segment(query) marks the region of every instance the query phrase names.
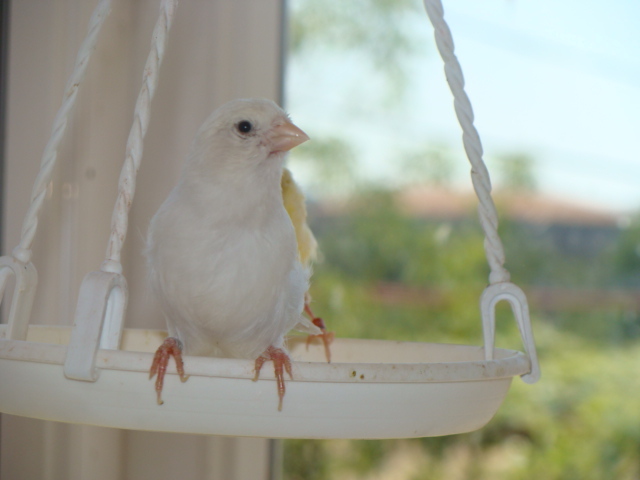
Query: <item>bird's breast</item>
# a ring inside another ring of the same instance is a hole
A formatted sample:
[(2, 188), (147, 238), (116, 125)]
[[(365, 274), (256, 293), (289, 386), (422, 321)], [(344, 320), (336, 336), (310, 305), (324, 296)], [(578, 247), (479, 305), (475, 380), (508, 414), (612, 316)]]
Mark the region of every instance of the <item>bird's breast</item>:
[(276, 211), (259, 219), (248, 217), (240, 221), (209, 221), (204, 218), (190, 228), (174, 224), (171, 228), (173, 235), (165, 230), (165, 236), (169, 238), (156, 254), (167, 264), (163, 269), (165, 289), (190, 312), (190, 317), (202, 325), (222, 332), (268, 315), (288, 286), (289, 275), (296, 261), (296, 244), (294, 231), (285, 211), (281, 208), (282, 212)]

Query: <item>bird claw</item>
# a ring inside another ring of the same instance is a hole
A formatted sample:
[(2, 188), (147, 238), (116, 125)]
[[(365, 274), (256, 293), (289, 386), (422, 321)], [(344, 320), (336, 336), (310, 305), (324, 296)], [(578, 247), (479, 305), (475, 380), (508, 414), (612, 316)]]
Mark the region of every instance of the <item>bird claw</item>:
[(327, 361), (327, 363), (331, 363), (331, 355), (330, 346), (333, 341), (335, 337), (334, 332), (328, 332), (325, 325), (323, 321), (320, 317), (316, 317), (311, 310), (307, 302), (305, 302), (304, 310), (311, 319), (312, 323), (322, 330), (322, 334), (310, 335), (307, 337), (306, 346), (308, 351), (309, 346), (313, 340), (320, 338), (324, 345), (325, 354)]
[(176, 363), (176, 368), (182, 382), (184, 383), (190, 377), (184, 373), (184, 364), (182, 358), (182, 344), (177, 338), (171, 337), (167, 337), (162, 344), (156, 351), (150, 370), (149, 379), (151, 379), (157, 374), (155, 386), (158, 406), (164, 403), (161, 396), (166, 372), (170, 356), (173, 356)]
[(288, 355), (283, 349), (270, 346), (264, 353), (255, 360), (255, 375), (252, 381), (257, 381), (259, 378), (260, 371), (265, 362), (269, 360), (272, 360), (274, 364), (274, 370), (277, 383), (278, 393), (279, 398), (278, 411), (282, 411), (283, 400), (285, 393), (284, 371), (286, 371), (291, 379), (293, 379), (291, 365), (291, 361)]
[(314, 340), (319, 339), (323, 342), (325, 354), (326, 360), (327, 358), (327, 363), (331, 363), (331, 355), (330, 346), (333, 341), (335, 337), (335, 332), (328, 332), (324, 328), (321, 334), (314, 335), (312, 334), (307, 336), (306, 345), (308, 351), (309, 346)]

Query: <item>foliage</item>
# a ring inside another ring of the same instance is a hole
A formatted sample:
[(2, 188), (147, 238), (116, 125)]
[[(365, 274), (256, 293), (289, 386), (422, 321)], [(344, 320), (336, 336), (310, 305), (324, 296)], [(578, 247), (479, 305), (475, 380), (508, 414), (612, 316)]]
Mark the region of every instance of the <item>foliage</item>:
[[(640, 392), (640, 346), (637, 341), (623, 339), (630, 325), (627, 313), (604, 309), (595, 313), (533, 312), (533, 320), (544, 379), (533, 387), (516, 380), (498, 415), (484, 428), (474, 433), (447, 437), (406, 440), (363, 441), (328, 441), (290, 440), (285, 443), (285, 479), (456, 479), (563, 480), (636, 479), (640, 473), (640, 409), (636, 408)], [(315, 227), (325, 259), (316, 268), (312, 290), (315, 308), (339, 336), (479, 344), (481, 336), (477, 300), (485, 284), (488, 271), (482, 245), (482, 234), (475, 219), (455, 222), (427, 222), (408, 217), (398, 210), (391, 191), (364, 191), (347, 204), (339, 216), (316, 219)], [(625, 258), (638, 238), (635, 223), (622, 233), (619, 244), (602, 251), (597, 259), (568, 259), (549, 242), (540, 241), (521, 225), (505, 221), (500, 229), (506, 243), (515, 282), (579, 287), (587, 285), (605, 288), (618, 275), (610, 266), (615, 258)], [(389, 281), (410, 288), (440, 291), (440, 300), (428, 305), (411, 301), (388, 304), (377, 295), (376, 284)], [(511, 348), (521, 348), (519, 335), (507, 307), (498, 312), (497, 344)], [(636, 311), (630, 324), (638, 325)], [(597, 268), (597, 280), (589, 271)]]
[(499, 178), (502, 188), (508, 191), (525, 192), (531, 192), (537, 190), (536, 180), (536, 176), (534, 172), (534, 161), (529, 155), (521, 153), (512, 153), (498, 157), (498, 166)]
[(324, 195), (335, 196), (349, 190), (357, 181), (355, 161), (355, 155), (350, 144), (341, 138), (331, 137), (316, 137), (313, 142), (307, 142), (296, 149), (295, 156), (296, 164), (300, 167), (313, 166), (312, 182), (306, 187), (312, 192), (321, 190)]
[(452, 184), (455, 172), (453, 154), (450, 149), (443, 145), (427, 145), (416, 151), (410, 152), (401, 156), (401, 163), (404, 183), (410, 184), (414, 183), (441, 186), (449, 186)]
[[(567, 249), (558, 245), (558, 237), (563, 237), (566, 233), (553, 225), (534, 225), (503, 218), (498, 229), (505, 248), (508, 268), (515, 277), (525, 279), (528, 284), (536, 285), (540, 284), (573, 288), (606, 288), (619, 282), (619, 275), (614, 269), (615, 242), (612, 242), (603, 249), (586, 249), (579, 253), (576, 248)], [(610, 237), (614, 238), (618, 235), (614, 233)]]
[[(543, 378), (532, 387), (516, 379), (506, 401), (494, 419), (481, 430), (465, 435), (407, 440), (361, 441), (290, 440), (285, 443), (285, 479), (501, 480), (640, 479), (640, 341), (640, 309), (637, 295), (624, 303), (598, 303), (587, 297), (587, 307), (531, 309)], [(357, 151), (347, 138), (325, 138), (300, 155), (316, 160), (314, 174), (320, 187), (355, 184), (356, 188), (341, 190), (355, 193), (337, 214), (313, 218), (312, 228), (318, 237), (324, 261), (316, 266), (312, 287), (315, 310), (339, 336), (475, 344), (481, 341), (478, 299), (486, 283), (488, 271), (482, 245), (482, 234), (474, 217), (457, 221), (430, 222), (408, 217), (398, 210), (392, 188), (372, 190), (359, 184)], [(316, 58), (308, 53), (336, 51), (370, 75), (362, 77), (386, 79), (376, 100), (366, 104), (366, 118), (389, 109), (389, 104), (379, 100), (385, 95), (397, 101), (407, 83), (403, 72), (408, 56), (417, 48), (404, 27), (421, 2), (410, 0), (292, 0), (290, 37), (293, 60)], [(557, 246), (565, 233), (548, 225), (532, 225), (501, 219), (500, 234), (505, 246), (508, 268), (515, 283), (527, 288), (565, 289), (576, 292), (613, 294), (640, 286), (640, 216), (606, 238), (605, 245), (585, 250)], [(398, 144), (395, 160), (405, 174), (402, 182), (449, 186), (454, 175), (451, 149), (446, 145), (415, 146)], [(518, 151), (494, 159), (499, 187), (509, 192), (531, 192), (537, 189), (534, 158)], [(497, 345), (521, 349), (521, 339), (507, 307), (498, 310)], [(420, 293), (390, 301), (379, 294), (379, 285), (389, 283)]]
[(403, 58), (414, 49), (413, 39), (402, 26), (407, 13), (415, 11), (418, 4), (411, 0), (357, 0), (345, 2), (320, 2), (313, 0), (298, 0), (291, 3), (290, 37), (289, 42), (292, 55), (299, 55), (310, 49), (337, 48), (343, 51), (362, 51), (362, 57), (370, 59), (375, 69), (386, 76), (393, 86), (400, 87), (404, 82)]
[(632, 219), (629, 224), (624, 230), (619, 241), (619, 246), (615, 252), (613, 260), (613, 264), (615, 268), (615, 273), (626, 282), (636, 286), (640, 285), (640, 216)]

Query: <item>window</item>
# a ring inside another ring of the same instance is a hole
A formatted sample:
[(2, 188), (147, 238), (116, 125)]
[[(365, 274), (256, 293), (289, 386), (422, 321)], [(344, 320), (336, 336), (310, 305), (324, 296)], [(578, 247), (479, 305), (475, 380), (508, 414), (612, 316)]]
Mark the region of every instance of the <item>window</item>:
[[(528, 295), (542, 366), (542, 381), (533, 387), (516, 380), (504, 406), (486, 428), (472, 434), (440, 438), (391, 441), (285, 441), (285, 479), (374, 478), (596, 478), (637, 476), (640, 420), (637, 407), (640, 321), (637, 297), (640, 240), (637, 214), (640, 196), (635, 180), (640, 173), (631, 132), (640, 100), (637, 84), (639, 40), (630, 18), (637, 18), (637, 8), (618, 1), (604, 7), (552, 3), (444, 1), (445, 17), (451, 27), (492, 176), (507, 258), (506, 266)], [(314, 309), (339, 336), (481, 344), (478, 299), (487, 281), (487, 270), (466, 159), (431, 27), (419, 1), (359, 2), (292, 0), (290, 57), (286, 80), (287, 108), (314, 140), (292, 152), (291, 167), (310, 195), (313, 228), (317, 233), (325, 261), (316, 266), (312, 290)], [(500, 317), (497, 345), (523, 348), (507, 307)]]

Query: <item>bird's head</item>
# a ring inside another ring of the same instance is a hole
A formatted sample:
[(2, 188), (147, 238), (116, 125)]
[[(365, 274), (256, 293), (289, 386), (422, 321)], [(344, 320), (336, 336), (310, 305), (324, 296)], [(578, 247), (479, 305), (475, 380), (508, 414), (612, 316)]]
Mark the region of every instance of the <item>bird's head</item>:
[(237, 169), (252, 168), (260, 164), (265, 168), (280, 168), (285, 153), (310, 138), (291, 122), (286, 113), (272, 101), (263, 99), (239, 99), (227, 103), (214, 111), (201, 127), (195, 140), (192, 155), (211, 167)]

